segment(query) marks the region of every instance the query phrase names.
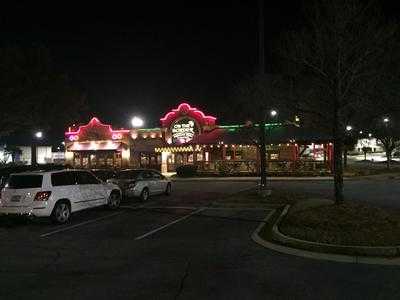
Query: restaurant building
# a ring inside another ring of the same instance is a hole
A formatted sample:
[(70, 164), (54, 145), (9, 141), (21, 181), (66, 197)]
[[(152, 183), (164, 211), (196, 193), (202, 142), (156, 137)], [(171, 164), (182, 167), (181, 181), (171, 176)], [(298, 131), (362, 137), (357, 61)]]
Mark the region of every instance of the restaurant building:
[[(124, 129), (115, 129), (94, 117), (85, 125), (69, 128), (65, 134), (66, 154), (66, 164), (79, 168), (151, 168), (160, 170), (164, 173), (175, 172), (176, 168), (183, 165), (197, 165), (199, 172), (226, 174), (257, 174), (259, 170), (260, 155), (257, 143), (257, 124), (218, 125), (216, 117), (208, 115), (187, 103), (182, 104), (166, 113), (160, 120), (160, 127), (156, 128)], [(332, 164), (332, 146), (330, 137), (299, 126), (293, 123), (272, 123), (267, 125), (266, 136), (268, 171), (272, 173), (309, 172), (330, 172)]]

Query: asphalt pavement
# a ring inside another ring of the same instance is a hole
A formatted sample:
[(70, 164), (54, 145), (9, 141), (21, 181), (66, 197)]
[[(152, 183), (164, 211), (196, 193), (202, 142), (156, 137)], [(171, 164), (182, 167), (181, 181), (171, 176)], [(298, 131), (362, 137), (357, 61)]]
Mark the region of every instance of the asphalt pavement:
[[(204, 209), (206, 205), (229, 193), (233, 193), (254, 186), (254, 182), (183, 182), (174, 184), (174, 195), (155, 197), (144, 205), (136, 201), (127, 201), (120, 210), (113, 212), (98, 208), (76, 214), (70, 224), (56, 227), (45, 220), (30, 222), (0, 222), (0, 299), (252, 299), (400, 299), (400, 267), (351, 264), (306, 259), (282, 254), (265, 249), (251, 240), (251, 234), (268, 212), (267, 210), (225, 209)], [(300, 189), (306, 187), (296, 184), (279, 183), (275, 188), (287, 188)], [(324, 186), (311, 184), (313, 192), (320, 193)]]
[[(400, 209), (400, 179), (388, 179), (385, 177), (373, 177), (361, 179), (353, 179), (345, 180), (344, 185), (344, 190), (345, 200), (368, 203), (369, 204), (385, 208)], [(328, 198), (333, 199), (333, 181), (273, 181), (269, 183), (274, 189), (281, 190), (289, 190), (307, 194), (311, 197), (322, 198)]]

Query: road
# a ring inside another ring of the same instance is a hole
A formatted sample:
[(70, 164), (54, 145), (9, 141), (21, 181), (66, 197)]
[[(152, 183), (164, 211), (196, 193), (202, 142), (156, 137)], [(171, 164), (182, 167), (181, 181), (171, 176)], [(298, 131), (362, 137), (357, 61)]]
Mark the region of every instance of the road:
[[(285, 255), (265, 249), (252, 241), (250, 236), (267, 212), (262, 210), (214, 209), (198, 209), (212, 201), (217, 201), (220, 196), (253, 186), (251, 182), (225, 182), (193, 183), (175, 183), (173, 196), (154, 198), (143, 207), (137, 202), (128, 202), (117, 212), (95, 209), (77, 214), (69, 225), (53, 226), (46, 221), (1, 223), (0, 232), (1, 245), (0, 250), (0, 299), (204, 299), (398, 299), (400, 295), (400, 267), (361, 265), (320, 261)], [(299, 188), (291, 183), (285, 188)], [(284, 188), (284, 182), (276, 185)]]

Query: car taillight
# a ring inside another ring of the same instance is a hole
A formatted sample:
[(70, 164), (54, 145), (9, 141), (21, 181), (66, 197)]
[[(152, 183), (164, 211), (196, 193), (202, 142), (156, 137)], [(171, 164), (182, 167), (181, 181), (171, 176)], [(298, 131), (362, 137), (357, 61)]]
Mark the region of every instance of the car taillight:
[(37, 192), (37, 194), (35, 196), (34, 201), (47, 201), (49, 198), (51, 194), (51, 191), (44, 191), (42, 192)]

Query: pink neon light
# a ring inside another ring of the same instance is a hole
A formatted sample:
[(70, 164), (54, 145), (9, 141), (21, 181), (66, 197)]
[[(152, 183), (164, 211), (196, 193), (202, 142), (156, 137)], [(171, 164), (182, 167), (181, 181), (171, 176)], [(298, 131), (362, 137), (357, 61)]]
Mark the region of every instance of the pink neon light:
[(179, 105), (176, 109), (173, 109), (169, 112), (162, 118), (159, 120), (162, 122), (163, 126), (165, 125), (169, 125), (171, 122), (171, 120), (179, 115), (179, 113), (190, 113), (194, 117), (203, 123), (209, 125), (214, 125), (215, 123), (216, 117), (210, 116), (205, 115), (203, 112), (194, 107), (192, 107), (187, 103), (184, 102)]
[(93, 117), (88, 124), (80, 126), (79, 127), (77, 131), (68, 131), (64, 133), (67, 135), (78, 135), (82, 132), (81, 131), (90, 126), (99, 125), (105, 127), (107, 127), (109, 131), (112, 135), (115, 134), (119, 135), (118, 134), (128, 133), (131, 131), (123, 129), (119, 130), (113, 130), (111, 126), (111, 125), (101, 123), (99, 119), (95, 117)]

